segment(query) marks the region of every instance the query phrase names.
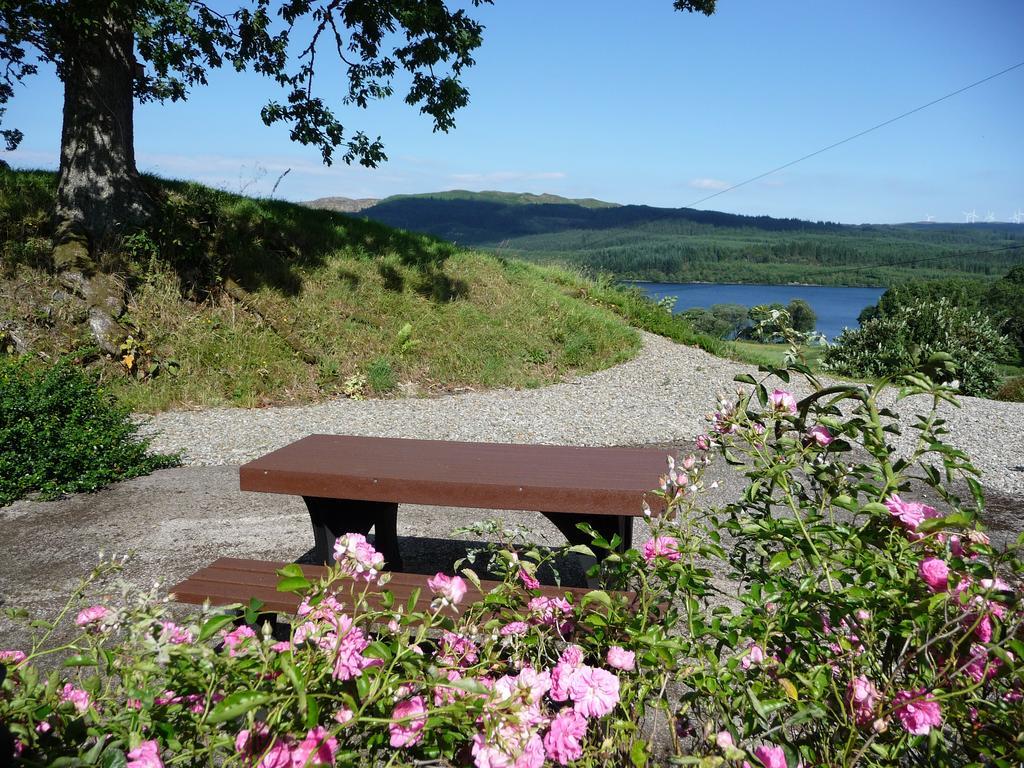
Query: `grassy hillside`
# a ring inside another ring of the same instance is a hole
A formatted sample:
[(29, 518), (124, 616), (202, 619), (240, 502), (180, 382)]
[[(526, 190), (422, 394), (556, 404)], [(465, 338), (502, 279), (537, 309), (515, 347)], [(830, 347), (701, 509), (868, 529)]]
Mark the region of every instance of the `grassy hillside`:
[(426, 232), (464, 244), (500, 250), (504, 254), (545, 262), (560, 262), (611, 273), (621, 278), (666, 281), (764, 282), (769, 283), (806, 282), (840, 285), (890, 285), (911, 279), (951, 277), (998, 278), (1021, 259), (1022, 249), (980, 254), (975, 252), (1024, 245), (1024, 224), (848, 225), (766, 217), (753, 217), (705, 211), (637, 206), (591, 207), (565, 202), (527, 206), (501, 199), (492, 193), (443, 194), (389, 198), (360, 212), (367, 218), (414, 231)]
[(11, 350), (15, 338), (35, 355), (53, 360), (66, 352), (99, 371), (109, 387), (130, 407), (142, 411), (228, 404), (248, 406), (307, 401), (341, 393), (362, 396), (392, 393), (430, 393), (468, 387), (538, 386), (572, 373), (597, 370), (629, 358), (639, 349), (639, 336), (622, 315), (657, 314), (648, 303), (566, 272), (461, 249), (426, 236), (404, 233), (374, 222), (282, 202), (245, 198), (186, 183), (147, 179), (157, 212), (150, 230), (105, 246), (103, 260), (126, 277), (130, 293), (129, 312), (122, 320), (134, 333), (122, 360), (101, 359), (90, 346), (78, 306), (49, 271), (51, 240), (49, 209), (56, 179), (49, 172), (0, 172), (0, 335)]

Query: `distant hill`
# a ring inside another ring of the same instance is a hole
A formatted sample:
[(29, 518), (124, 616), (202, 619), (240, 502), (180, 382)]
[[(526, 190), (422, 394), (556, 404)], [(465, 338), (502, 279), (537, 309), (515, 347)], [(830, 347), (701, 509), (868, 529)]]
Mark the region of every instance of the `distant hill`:
[(1007, 246), (1024, 245), (1024, 225), (993, 223), (966, 224), (922, 223), (891, 225), (849, 225), (764, 216), (748, 216), (692, 209), (613, 204), (592, 199), (574, 200), (550, 194), (453, 191), (388, 197), (358, 212), (363, 216), (398, 228), (432, 234), (463, 245), (496, 249), (503, 253), (538, 261), (568, 263), (630, 279), (672, 281), (755, 282), (771, 283), (804, 282), (846, 285), (888, 285), (909, 279), (948, 277), (998, 278), (1024, 259), (1024, 249), (1006, 250)]

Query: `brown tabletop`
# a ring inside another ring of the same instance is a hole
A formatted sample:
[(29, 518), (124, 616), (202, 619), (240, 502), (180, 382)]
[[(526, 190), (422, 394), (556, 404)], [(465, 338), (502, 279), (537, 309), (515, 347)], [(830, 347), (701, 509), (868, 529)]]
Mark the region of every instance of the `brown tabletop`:
[[(644, 495), (657, 486), (666, 466), (666, 452), (659, 449), (612, 448), (480, 443), (328, 435), (311, 435), (240, 467), (240, 489), (302, 496), (309, 512), (314, 536), (314, 556), (317, 562), (330, 563), (337, 538), (346, 533), (375, 531), (375, 546), (383, 553), (390, 569), (400, 571), (403, 566), (397, 534), (398, 506), (404, 503), (542, 512), (573, 545), (592, 542), (587, 526), (622, 551), (632, 546), (633, 517), (642, 516)], [(654, 512), (662, 511), (656, 496), (649, 496)]]
[(643, 495), (658, 486), (660, 476), (666, 471), (667, 451), (655, 449), (478, 443), (330, 435), (311, 435), (240, 467), (240, 489), (323, 498), (600, 515), (641, 516)]

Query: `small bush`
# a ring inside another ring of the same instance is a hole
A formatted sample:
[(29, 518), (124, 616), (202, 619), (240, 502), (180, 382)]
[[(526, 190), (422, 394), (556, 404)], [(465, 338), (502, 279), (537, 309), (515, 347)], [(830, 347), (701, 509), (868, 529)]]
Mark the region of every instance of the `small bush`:
[(1024, 376), (1017, 376), (1004, 381), (994, 395), (994, 399), (1003, 401), (1024, 403)]
[(52, 499), (66, 493), (94, 490), (111, 482), (145, 474), (177, 463), (177, 457), (148, 453), (148, 441), (139, 438), (137, 426), (123, 409), (85, 373), (70, 363), (62, 362), (50, 367), (33, 366), (26, 359), (0, 359), (0, 505), (6, 505), (35, 491), (44, 499)]
[(391, 362), (387, 357), (382, 356), (376, 358), (371, 362), (366, 371), (366, 378), (369, 385), (376, 393), (386, 393), (392, 391), (397, 384), (397, 378)]
[(943, 297), (936, 300), (917, 299), (880, 317), (866, 321), (860, 329), (847, 329), (825, 353), (822, 367), (838, 372), (863, 377), (879, 377), (904, 373), (937, 352), (951, 356), (951, 376), (959, 381), (961, 391), (966, 395), (983, 396), (989, 394), (998, 382), (997, 361), (1007, 352), (1007, 343), (986, 315), (967, 311)]

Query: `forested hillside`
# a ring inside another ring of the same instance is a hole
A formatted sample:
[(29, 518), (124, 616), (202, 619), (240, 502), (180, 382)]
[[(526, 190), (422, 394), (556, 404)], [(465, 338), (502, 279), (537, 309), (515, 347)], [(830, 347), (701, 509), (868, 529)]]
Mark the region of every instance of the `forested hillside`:
[(389, 197), (359, 214), (400, 228), (433, 234), (460, 244), (497, 249), (502, 253), (540, 261), (560, 261), (612, 273), (623, 278), (666, 281), (799, 282), (844, 285), (890, 285), (909, 279), (952, 277), (998, 278), (1024, 257), (1024, 230), (1024, 225), (997, 223), (958, 224), (850, 225), (704, 211), (579, 201), (547, 202), (548, 196), (458, 192)]

